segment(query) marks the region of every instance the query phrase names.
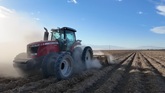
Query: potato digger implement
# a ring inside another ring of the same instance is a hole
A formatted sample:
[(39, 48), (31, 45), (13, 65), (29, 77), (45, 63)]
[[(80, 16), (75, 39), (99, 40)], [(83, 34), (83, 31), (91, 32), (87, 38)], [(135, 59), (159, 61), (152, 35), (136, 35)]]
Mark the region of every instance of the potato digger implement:
[(103, 55), (93, 55), (93, 51), (91, 47), (89, 46), (82, 46), (81, 44), (81, 40), (76, 40), (76, 36), (75, 34), (76, 30), (72, 28), (66, 27), (61, 27), (63, 28), (51, 29), (50, 41), (49, 38), (49, 33), (47, 29), (45, 27), (44, 29), (46, 30), (44, 34), (44, 41), (34, 42), (27, 45), (27, 52), (25, 53), (21, 53), (16, 56), (13, 62), (13, 66), (22, 74), (27, 76), (32, 74), (36, 74), (37, 72), (41, 72), (44, 77), (46, 78), (50, 76), (55, 76), (58, 80), (65, 79), (69, 78), (70, 77), (75, 73), (82, 71), (87, 70), (87, 62), (90, 62), (95, 58), (106, 64), (108, 64), (107, 56)]

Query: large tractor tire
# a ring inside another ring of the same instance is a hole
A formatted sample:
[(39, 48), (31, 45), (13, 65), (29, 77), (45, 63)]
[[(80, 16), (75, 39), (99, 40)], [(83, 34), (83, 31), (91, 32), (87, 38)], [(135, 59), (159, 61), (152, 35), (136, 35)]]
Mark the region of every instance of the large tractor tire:
[(55, 72), (55, 76), (56, 76), (58, 80), (67, 79), (72, 76), (73, 70), (73, 59), (70, 53), (66, 52), (65, 53), (61, 53), (57, 59), (57, 61), (56, 61), (54, 66)]
[(56, 53), (49, 53), (48, 56), (47, 54), (43, 60), (41, 68), (42, 66), (42, 69), (43, 77), (46, 78), (50, 77), (48, 76), (53, 76), (55, 72), (54, 71), (54, 66), (58, 56), (60, 56)]
[(82, 55), (82, 60), (85, 65), (85, 69), (89, 69), (91, 64), (92, 64), (93, 55), (93, 51), (91, 47), (88, 46), (84, 48)]

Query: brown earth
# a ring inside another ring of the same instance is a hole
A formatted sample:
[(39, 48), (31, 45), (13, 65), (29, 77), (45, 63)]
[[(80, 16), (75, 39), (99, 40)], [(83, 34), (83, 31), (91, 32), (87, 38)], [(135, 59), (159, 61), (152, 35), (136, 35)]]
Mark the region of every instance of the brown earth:
[(19, 77), (21, 78), (4, 77), (0, 76), (0, 92), (3, 93), (165, 93), (165, 51), (133, 51), (115, 50), (113, 51), (101, 51), (107, 54), (111, 54), (114, 58), (115, 63), (110, 65), (104, 66), (102, 68), (98, 69), (90, 69), (81, 73), (75, 75), (67, 80), (63, 80), (59, 81), (54, 77), (51, 77), (47, 79), (43, 79), (41, 75), (37, 75), (26, 78)]

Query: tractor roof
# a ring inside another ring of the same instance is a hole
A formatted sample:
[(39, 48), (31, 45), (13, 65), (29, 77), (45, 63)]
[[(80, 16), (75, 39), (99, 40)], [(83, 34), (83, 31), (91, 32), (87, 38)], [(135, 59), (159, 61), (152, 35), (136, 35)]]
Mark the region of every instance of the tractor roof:
[(65, 30), (69, 30), (75, 32), (76, 32), (76, 30), (72, 28), (68, 27), (64, 27), (60, 29)]
[(68, 30), (74, 32), (76, 32), (76, 30), (72, 28), (68, 27), (61, 27), (63, 28), (55, 29), (51, 29), (51, 31), (58, 31), (59, 29), (62, 30)]

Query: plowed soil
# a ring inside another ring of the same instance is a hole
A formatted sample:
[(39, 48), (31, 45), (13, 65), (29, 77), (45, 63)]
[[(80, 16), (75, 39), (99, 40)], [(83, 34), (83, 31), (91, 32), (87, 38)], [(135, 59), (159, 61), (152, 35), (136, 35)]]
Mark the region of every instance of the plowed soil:
[(0, 76), (0, 93), (165, 93), (165, 51), (123, 51), (117, 50), (119, 51), (102, 51), (107, 53), (109, 53), (113, 56), (114, 56), (113, 64), (108, 65), (103, 67), (99, 69), (90, 69), (81, 73), (77, 74), (66, 80), (63, 80), (59, 81), (54, 77), (52, 77), (45, 79), (41, 76), (43, 75), (37, 75), (26, 78), (19, 77), (21, 78), (4, 77)]

